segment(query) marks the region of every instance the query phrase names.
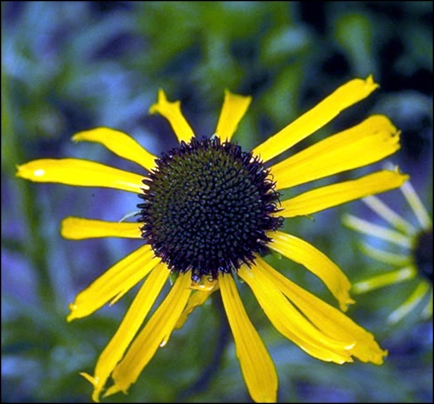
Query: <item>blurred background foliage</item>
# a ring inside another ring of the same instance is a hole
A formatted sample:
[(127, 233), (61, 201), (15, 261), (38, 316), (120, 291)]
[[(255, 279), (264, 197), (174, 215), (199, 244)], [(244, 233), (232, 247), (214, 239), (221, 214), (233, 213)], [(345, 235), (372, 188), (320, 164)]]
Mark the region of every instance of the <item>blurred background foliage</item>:
[[(103, 309), (89, 318), (66, 323), (67, 307), (77, 293), (118, 260), (140, 245), (140, 241), (109, 239), (70, 242), (59, 237), (59, 222), (68, 215), (116, 221), (135, 209), (138, 198), (114, 190), (78, 188), (49, 184), (34, 184), (14, 178), (16, 166), (32, 159), (72, 157), (87, 158), (137, 172), (137, 167), (94, 144), (72, 144), (70, 138), (75, 132), (97, 126), (108, 126), (128, 132), (155, 155), (177, 144), (169, 126), (161, 117), (149, 116), (147, 110), (156, 99), (158, 88), (164, 88), (170, 100), (180, 99), (186, 116), (198, 135), (210, 135), (215, 128), (225, 89), (253, 96), (253, 102), (235, 137), (246, 149), (254, 146), (299, 116), (347, 80), (372, 74), (381, 87), (371, 97), (349, 109), (322, 130), (288, 152), (292, 153), (374, 113), (386, 113), (402, 131), (402, 149), (389, 159), (412, 177), (412, 181), (432, 216), (432, 1), (298, 2), (3, 2), (2, 7), (2, 185), (2, 402), (90, 402), (91, 385), (77, 374), (83, 370), (92, 374), (97, 357), (115, 331), (135, 293), (130, 293), (113, 307)], [(395, 327), (385, 326), (385, 317), (408, 293), (404, 284), (360, 297), (348, 315), (373, 332), (389, 356), (383, 366), (358, 363), (339, 366), (314, 360), (274, 330), (253, 298), (244, 287), (242, 293), (248, 311), (276, 362), (280, 381), (279, 398), (280, 402), (432, 402), (432, 323), (420, 321), (416, 314)], [(223, 323), (218, 300), (197, 310), (182, 329), (175, 332), (167, 346), (159, 351), (126, 396), (120, 394), (103, 400), (109, 402), (250, 402), (236, 359), (232, 339)], [(343, 268), (351, 279), (360, 279), (374, 264), (359, 252), (359, 236), (341, 225), (342, 212), (357, 211), (362, 203), (355, 202), (305, 218), (295, 218), (285, 225), (285, 229), (317, 246)], [(268, 260), (293, 280), (335, 305), (324, 286), (298, 265), (271, 255)], [(331, 181), (351, 178), (355, 173), (343, 173)], [(360, 169), (357, 176), (374, 168)], [(393, 205), (396, 197), (385, 195)]]

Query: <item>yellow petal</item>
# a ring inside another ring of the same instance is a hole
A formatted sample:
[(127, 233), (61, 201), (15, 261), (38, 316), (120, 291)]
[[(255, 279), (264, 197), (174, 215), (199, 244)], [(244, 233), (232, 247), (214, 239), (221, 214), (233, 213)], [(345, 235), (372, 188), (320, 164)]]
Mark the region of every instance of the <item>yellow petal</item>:
[(191, 273), (180, 274), (168, 295), (155, 312), (130, 347), (127, 353), (123, 359), (115, 369), (112, 376), (115, 384), (107, 390), (106, 396), (113, 394), (119, 391), (126, 392), (130, 385), (136, 381), (143, 369), (153, 357), (163, 340), (169, 336), (175, 327), (176, 323), (186, 304), (190, 295)]
[(166, 265), (161, 263), (153, 270), (139, 291), (116, 333), (101, 354), (95, 368), (95, 375), (91, 381), (94, 386), (93, 400), (97, 402), (106, 382), (113, 370), (121, 359), (150, 310), (169, 276), (170, 272)]
[(179, 141), (189, 142), (194, 135), (194, 133), (187, 121), (185, 119), (181, 111), (180, 105), (180, 101), (170, 102), (167, 99), (165, 94), (163, 90), (159, 90), (158, 95), (158, 99), (157, 103), (151, 106), (149, 110), (150, 114), (158, 113), (165, 117), (171, 125)]
[(283, 189), (312, 181), (345, 171), (367, 165), (380, 160), (392, 154), (399, 149), (399, 132), (385, 116), (377, 115), (368, 118), (360, 124), (321, 141), (271, 167), (271, 172), (277, 182), (276, 189)]
[(411, 249), (413, 237), (409, 237), (394, 230), (381, 226), (375, 224), (365, 220), (349, 214), (345, 214), (342, 219), (343, 224), (352, 229), (361, 233), (374, 237), (389, 241), (395, 244)]
[(341, 309), (345, 311), (348, 304), (355, 303), (350, 297), (349, 292), (351, 285), (348, 279), (338, 266), (331, 261), (327, 256), (308, 243), (292, 235), (276, 231), (278, 232), (271, 232), (267, 235), (274, 240), (268, 246), (291, 260), (301, 264), (322, 280), (339, 302)]
[(95, 128), (95, 129), (79, 132), (72, 137), (72, 140), (77, 142), (82, 141), (96, 142), (101, 144), (114, 153), (123, 158), (134, 162), (148, 170), (152, 169), (155, 165), (154, 161), (157, 157), (150, 153), (132, 138), (123, 132), (104, 127)]
[(299, 312), (285, 297), (281, 292), (263, 273), (260, 267), (265, 264), (262, 260), (258, 260), (257, 265), (249, 269), (244, 267), (239, 269), (238, 274), (251, 288), (260, 305), (269, 319), (277, 330), (284, 336), (292, 341), (309, 354), (314, 357), (321, 360), (341, 364), (345, 362), (353, 362), (347, 350), (353, 346), (355, 341), (351, 339), (334, 339), (329, 337), (320, 331)]
[(149, 245), (144, 245), (129, 255), (124, 258), (96, 279), (92, 284), (77, 295), (75, 301), (69, 307), (71, 312), (67, 318), (68, 322), (77, 318), (81, 318), (89, 315), (107, 303), (112, 299), (112, 304), (141, 280), (159, 263), (159, 259), (155, 258), (152, 250)]
[(412, 279), (417, 275), (417, 270), (412, 266), (408, 266), (392, 271), (366, 279), (362, 281), (356, 282), (353, 285), (352, 291), (357, 294), (363, 293), (397, 283)]
[(61, 235), (67, 239), (78, 240), (92, 238), (110, 237), (133, 238), (141, 238), (140, 223), (114, 222), (110, 222), (73, 217), (66, 217), (61, 224)]
[(259, 258), (260, 268), (264, 273), (282, 293), (286, 295), (309, 320), (320, 330), (327, 335), (333, 338), (346, 339), (350, 339), (355, 341), (354, 345), (348, 349), (349, 353), (364, 362), (371, 362), (378, 365), (383, 363), (383, 357), (387, 355), (387, 351), (383, 351), (375, 341), (373, 335), (362, 328), (341, 312), (292, 282), (270, 266), (263, 260)]
[(75, 186), (98, 187), (105, 187), (123, 190), (135, 193), (143, 193), (142, 189), (147, 187), (142, 182), (143, 176), (118, 169), (87, 160), (77, 159), (43, 159), (39, 160), (35, 160), (17, 167), (18, 171), (16, 176), (36, 182), (51, 182)]
[(421, 301), (429, 291), (430, 287), (429, 282), (421, 281), (411, 295), (407, 298), (403, 304), (402, 304), (388, 316), (387, 321), (391, 324), (395, 324), (411, 312)]
[(230, 141), (237, 128), (239, 123), (246, 112), (250, 104), (252, 98), (249, 96), (243, 96), (234, 94), (226, 90), (222, 109), (215, 134), (223, 141)]
[(399, 187), (408, 179), (408, 175), (402, 175), (397, 172), (389, 171), (380, 171), (363, 177), (358, 179), (322, 187), (302, 194), (282, 202), (283, 211), (278, 212), (278, 216), (291, 217), (302, 215), (308, 215), (335, 206), (370, 195), (387, 191)]
[(254, 149), (254, 154), (259, 155), (263, 161), (267, 161), (278, 155), (313, 133), (322, 127), (338, 115), (341, 111), (365, 98), (379, 86), (373, 80), (371, 75), (366, 80), (360, 79), (356, 79), (352, 80), (340, 87), (316, 106), (304, 114), (292, 123)]
[(230, 274), (220, 274), (219, 279), (223, 303), (234, 338), (235, 342), (237, 356), (240, 362), (241, 369), (249, 392), (252, 398), (256, 402), (276, 402), (278, 383), (276, 371), (272, 360), (259, 335), (250, 321), (248, 317), (238, 293), (235, 283)]

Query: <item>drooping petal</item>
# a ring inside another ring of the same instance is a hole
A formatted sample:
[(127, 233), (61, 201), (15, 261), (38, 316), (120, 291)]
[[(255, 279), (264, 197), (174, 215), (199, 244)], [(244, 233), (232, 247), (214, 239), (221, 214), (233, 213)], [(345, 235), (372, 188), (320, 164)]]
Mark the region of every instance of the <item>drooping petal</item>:
[(148, 171), (152, 169), (155, 165), (154, 161), (157, 157), (151, 154), (132, 138), (128, 135), (122, 132), (105, 127), (100, 127), (94, 129), (80, 132), (76, 134), (71, 139), (76, 142), (83, 141), (96, 142), (101, 144), (114, 153), (123, 158), (134, 162), (145, 168)]
[(263, 273), (305, 316), (322, 332), (332, 338), (341, 339), (350, 339), (355, 341), (354, 345), (348, 348), (348, 353), (354, 356), (363, 362), (370, 362), (378, 365), (383, 363), (383, 357), (387, 355), (387, 351), (382, 350), (375, 341), (373, 335), (362, 328), (341, 312), (305, 290), (285, 277), (266, 263), (263, 259), (259, 258), (258, 262)]
[(61, 224), (61, 235), (67, 239), (77, 240), (93, 238), (111, 237), (130, 238), (141, 238), (140, 223), (116, 222), (110, 222), (74, 217), (66, 217)]
[(126, 393), (130, 385), (136, 381), (143, 369), (153, 357), (163, 340), (169, 336), (175, 327), (176, 323), (186, 304), (190, 295), (191, 274), (186, 273), (179, 275), (170, 292), (149, 320), (143, 329), (131, 345), (125, 356), (115, 369), (112, 375), (115, 384), (107, 390), (106, 396), (113, 394), (119, 391)]
[(403, 318), (413, 310), (425, 296), (429, 292), (430, 286), (427, 282), (421, 281), (411, 295), (407, 298), (403, 304), (402, 304), (396, 309), (388, 316), (387, 321), (391, 324), (395, 324)]
[(96, 187), (105, 187), (118, 189), (138, 194), (143, 192), (142, 189), (148, 187), (141, 182), (145, 177), (132, 173), (87, 160), (66, 158), (68, 159), (45, 159), (35, 160), (17, 167), (18, 171), (16, 176), (36, 182), (51, 182), (75, 186)]
[(159, 90), (158, 95), (158, 99), (157, 103), (152, 105), (149, 110), (150, 114), (158, 113), (165, 117), (171, 125), (179, 141), (189, 142), (194, 135), (194, 133), (192, 129), (184, 117), (181, 111), (180, 105), (180, 101), (170, 102), (167, 99), (165, 94), (163, 90)]
[(412, 247), (412, 241), (413, 237), (411, 237), (385, 227), (381, 226), (375, 224), (350, 214), (345, 214), (342, 219), (343, 223), (350, 228), (361, 233), (363, 233), (373, 237), (375, 237), (386, 240), (398, 245), (405, 247), (409, 249)]
[(296, 237), (282, 232), (277, 231), (266, 234), (274, 240), (269, 244), (269, 247), (282, 254), (289, 259), (301, 264), (322, 280), (338, 301), (342, 310), (346, 311), (348, 304), (355, 303), (350, 297), (349, 293), (351, 285), (348, 279), (338, 266), (331, 261), (328, 257), (307, 242)]
[(284, 210), (278, 212), (278, 216), (291, 217), (302, 215), (307, 215), (354, 200), (370, 195), (387, 191), (399, 187), (408, 179), (408, 175), (403, 175), (396, 172), (386, 170), (370, 174), (356, 180), (348, 181), (326, 186), (306, 192), (302, 194), (282, 202), (281, 206)]
[(116, 333), (101, 354), (96, 365), (94, 376), (86, 375), (85, 377), (94, 385), (93, 400), (98, 402), (100, 394), (113, 370), (121, 359), (150, 310), (169, 276), (170, 272), (165, 264), (161, 263), (156, 266), (142, 286), (125, 316)]
[(271, 171), (277, 183), (276, 189), (283, 189), (326, 177), (335, 174), (367, 165), (380, 160), (396, 152), (399, 148), (399, 132), (386, 116), (376, 115), (368, 118), (360, 124), (323, 140), (271, 167)]
[(240, 362), (241, 370), (249, 392), (253, 400), (257, 402), (276, 402), (277, 396), (278, 380), (274, 364), (259, 335), (250, 321), (240, 298), (234, 281), (230, 275), (226, 274), (222, 274), (219, 278), (220, 285), (223, 303), (234, 338), (237, 356)]
[(74, 302), (69, 307), (71, 311), (67, 318), (68, 321), (87, 316), (97, 310), (110, 301), (112, 305), (122, 296), (142, 279), (159, 263), (159, 259), (154, 257), (153, 251), (149, 245), (144, 245), (139, 248), (129, 255), (124, 258), (100, 276), (89, 286), (77, 295)]
[(394, 211), (378, 198), (375, 196), (370, 196), (363, 199), (362, 201), (370, 208), (386, 221), (400, 231), (406, 234), (412, 235), (417, 233), (417, 229), (409, 222), (400, 215)]
[(215, 133), (222, 141), (230, 141), (240, 122), (247, 110), (251, 101), (252, 97), (248, 96), (243, 96), (234, 94), (226, 90), (225, 95), (224, 102)]
[(283, 152), (316, 131), (322, 127), (338, 115), (343, 110), (365, 98), (375, 90), (378, 86), (373, 80), (371, 75), (366, 80), (360, 79), (356, 79), (352, 80), (340, 87), (328, 97), (276, 134), (258, 146), (253, 151), (255, 155), (259, 155), (264, 162), (269, 160)]
[(417, 271), (414, 266), (408, 266), (402, 268), (379, 275), (371, 277), (367, 279), (354, 283), (353, 286), (352, 291), (357, 294), (363, 293), (397, 283), (412, 279), (417, 275)]

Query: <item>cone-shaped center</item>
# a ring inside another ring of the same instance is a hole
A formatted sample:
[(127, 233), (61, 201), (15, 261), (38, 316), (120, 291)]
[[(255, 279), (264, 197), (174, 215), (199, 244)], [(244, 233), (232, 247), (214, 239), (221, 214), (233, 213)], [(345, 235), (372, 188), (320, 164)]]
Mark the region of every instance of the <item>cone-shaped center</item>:
[(137, 205), (141, 211), (139, 221), (145, 223), (141, 229), (143, 238), (151, 245), (156, 256), (160, 257), (172, 271), (185, 272), (191, 270), (193, 280), (197, 282), (205, 275), (211, 279), (216, 279), (219, 273), (238, 269), (243, 263), (250, 265), (254, 260), (255, 254), (263, 252), (270, 239), (266, 236), (266, 232), (280, 227), (283, 219), (274, 215), (278, 210), (277, 206), (279, 194), (274, 190), (275, 183), (269, 178), (268, 171), (260, 160), (250, 153), (242, 151), (241, 147), (229, 142), (221, 143), (218, 137), (210, 139), (198, 140), (194, 137), (189, 144), (181, 142), (180, 146), (163, 155), (156, 163), (156, 167), (143, 182), (149, 187), (140, 197), (144, 202)]

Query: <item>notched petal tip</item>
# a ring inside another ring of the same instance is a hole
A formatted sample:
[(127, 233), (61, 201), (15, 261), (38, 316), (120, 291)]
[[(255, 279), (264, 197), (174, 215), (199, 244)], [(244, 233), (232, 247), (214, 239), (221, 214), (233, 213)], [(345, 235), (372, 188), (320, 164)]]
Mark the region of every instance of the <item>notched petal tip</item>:
[(99, 396), (101, 392), (102, 387), (100, 386), (99, 379), (98, 377), (94, 377), (84, 372), (81, 372), (80, 375), (82, 376), (94, 386), (94, 390), (92, 396), (93, 401), (98, 402), (99, 402)]
[(163, 89), (159, 89), (158, 91), (157, 102), (151, 105), (148, 111), (149, 111), (150, 114), (160, 113), (159, 108), (160, 108), (166, 104), (174, 104), (178, 103), (179, 105), (179, 101), (171, 103), (168, 101), (165, 93)]
[(345, 312), (348, 310), (348, 306), (353, 304), (356, 302), (349, 296), (349, 292), (347, 292), (345, 298), (341, 298), (339, 301), (339, 304), (341, 311)]
[(149, 107), (149, 113), (152, 114), (157, 113), (161, 115), (167, 119), (171, 125), (177, 137), (179, 142), (189, 142), (194, 135), (195, 134), (183, 115), (181, 109), (181, 103), (179, 100), (172, 102), (167, 100), (166, 96), (163, 90), (161, 88), (158, 92), (157, 102)]
[(105, 392), (103, 397), (105, 398), (109, 396), (113, 395), (121, 391), (125, 394), (127, 394), (127, 389), (123, 390), (118, 386), (115, 383), (114, 385), (107, 389), (107, 391)]
[(75, 303), (72, 303), (68, 306), (70, 310), (71, 311), (67, 317), (67, 322), (70, 322), (75, 319), (78, 318), (75, 313), (78, 307), (77, 306)]
[(366, 85), (370, 86), (374, 86), (376, 88), (380, 87), (378, 83), (375, 82), (372, 74), (370, 74), (365, 80)]

